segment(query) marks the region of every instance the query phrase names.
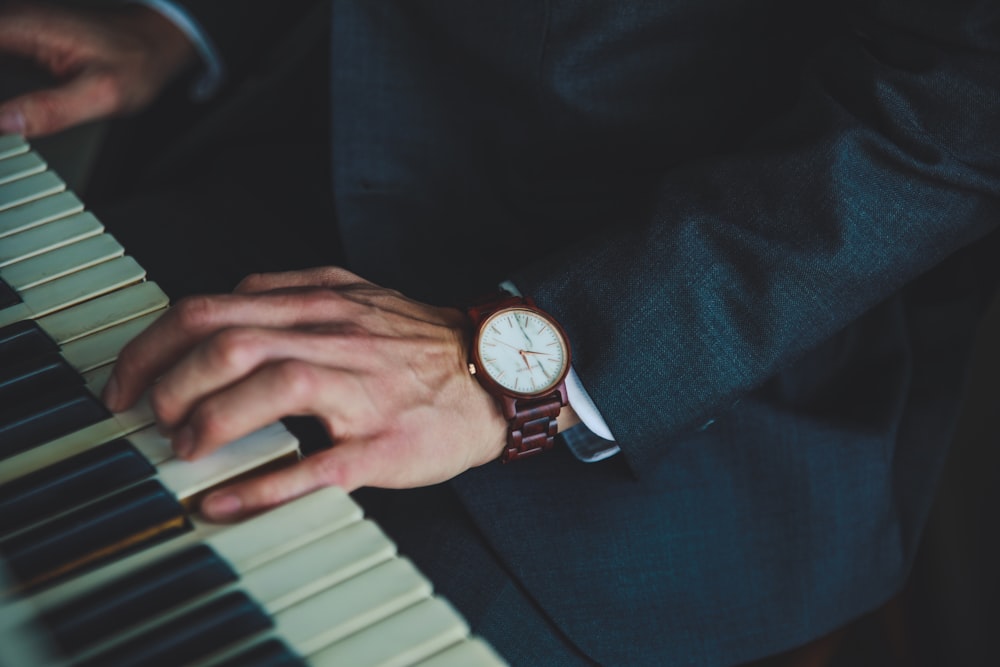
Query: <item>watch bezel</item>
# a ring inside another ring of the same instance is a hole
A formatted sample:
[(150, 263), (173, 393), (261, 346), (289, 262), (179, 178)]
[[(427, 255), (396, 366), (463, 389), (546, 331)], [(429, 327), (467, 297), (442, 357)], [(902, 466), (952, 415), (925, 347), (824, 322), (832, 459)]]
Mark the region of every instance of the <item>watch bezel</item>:
[[(472, 361), (476, 370), (476, 377), (493, 393), (518, 398), (536, 398), (551, 395), (560, 391), (560, 388), (569, 372), (572, 361), (568, 336), (558, 321), (545, 311), (531, 305), (519, 304), (500, 308), (487, 314), (479, 324), (475, 332), (471, 351)], [(557, 334), (563, 351), (564, 364), (556, 378), (543, 389), (524, 392), (509, 388), (496, 380), (490, 373), (480, 354), (480, 344), (483, 334), (492, 322), (513, 311), (526, 312), (545, 321)]]

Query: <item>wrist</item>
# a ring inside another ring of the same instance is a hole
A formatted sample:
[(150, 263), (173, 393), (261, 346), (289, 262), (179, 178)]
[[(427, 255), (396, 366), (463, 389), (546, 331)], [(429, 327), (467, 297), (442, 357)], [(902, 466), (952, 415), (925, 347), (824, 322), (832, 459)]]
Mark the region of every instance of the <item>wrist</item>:
[(558, 432), (563, 432), (581, 423), (582, 421), (574, 409), (571, 403), (567, 403), (567, 405), (563, 406), (557, 419), (558, 423)]

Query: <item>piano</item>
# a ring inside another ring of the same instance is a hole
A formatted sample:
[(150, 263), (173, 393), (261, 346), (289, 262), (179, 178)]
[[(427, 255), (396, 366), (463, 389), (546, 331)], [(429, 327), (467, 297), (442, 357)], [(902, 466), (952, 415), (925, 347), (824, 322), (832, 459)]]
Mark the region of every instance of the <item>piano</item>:
[(286, 665), (349, 666), (491, 667), (506, 664), (448, 604), (347, 494), (329, 487), (231, 526), (203, 522), (194, 510), (201, 495), (228, 480), (298, 459), (297, 440), (280, 424), (272, 424), (194, 463), (175, 460), (168, 441), (157, 433), (146, 401), (125, 413), (111, 414), (98, 399), (120, 348), (165, 311), (169, 300), (24, 139), (0, 135), (0, 667), (34, 665), (115, 666), (164, 665), (277, 667)]

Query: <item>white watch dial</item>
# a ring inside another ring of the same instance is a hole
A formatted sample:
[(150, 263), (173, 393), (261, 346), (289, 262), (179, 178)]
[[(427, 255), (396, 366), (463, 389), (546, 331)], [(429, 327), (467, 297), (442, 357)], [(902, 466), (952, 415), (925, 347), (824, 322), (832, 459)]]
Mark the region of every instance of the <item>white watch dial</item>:
[(543, 392), (556, 387), (563, 377), (568, 358), (566, 344), (561, 334), (551, 322), (531, 310), (519, 308), (509, 308), (491, 315), (481, 326), (477, 350), (484, 371), (496, 382), (505, 388), (517, 393), (534, 394)]

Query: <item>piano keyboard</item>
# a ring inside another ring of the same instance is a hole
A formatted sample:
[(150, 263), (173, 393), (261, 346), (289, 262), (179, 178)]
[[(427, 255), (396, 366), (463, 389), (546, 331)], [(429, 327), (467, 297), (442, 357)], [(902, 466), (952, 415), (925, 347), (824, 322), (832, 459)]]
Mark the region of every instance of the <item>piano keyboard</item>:
[(110, 414), (98, 399), (120, 348), (164, 312), (169, 300), (22, 138), (0, 135), (0, 567), (0, 665), (174, 665), (211, 666), (348, 665), (449, 667), (504, 664), (488, 645), (469, 634), (468, 626), (428, 582), (344, 492), (330, 487), (234, 525), (207, 524), (189, 510), (202, 494), (222, 483), (266, 466), (286, 465), (298, 457), (296, 440), (278, 423), (251, 434), (194, 463), (175, 460), (167, 439), (158, 434), (147, 402), (121, 414)]

